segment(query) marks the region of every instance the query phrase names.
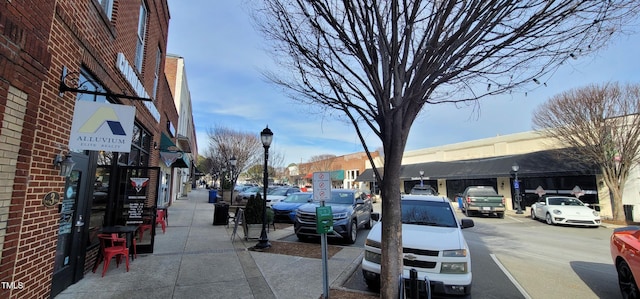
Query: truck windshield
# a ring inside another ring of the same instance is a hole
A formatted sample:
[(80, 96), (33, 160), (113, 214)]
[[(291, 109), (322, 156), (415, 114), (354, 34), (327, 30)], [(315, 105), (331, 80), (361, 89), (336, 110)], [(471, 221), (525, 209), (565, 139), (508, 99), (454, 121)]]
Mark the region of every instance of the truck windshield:
[(438, 202), (403, 200), (402, 203), (402, 224), (409, 224), (448, 227), (457, 227), (457, 224), (449, 203)]

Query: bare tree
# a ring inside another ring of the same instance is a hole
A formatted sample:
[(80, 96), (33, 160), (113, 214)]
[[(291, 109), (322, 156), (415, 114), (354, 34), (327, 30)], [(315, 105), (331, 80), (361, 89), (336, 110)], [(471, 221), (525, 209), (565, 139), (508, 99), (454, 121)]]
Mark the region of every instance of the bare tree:
[(600, 85), (592, 85), (582, 88), (571, 90), (555, 96), (545, 103), (539, 106), (534, 113), (533, 122), (535, 128), (556, 139), (577, 151), (582, 159), (599, 165), (603, 175), (603, 180), (608, 187), (611, 195), (613, 219), (619, 221), (625, 221), (622, 199), (624, 187), (630, 171), (640, 160), (638, 154), (640, 147), (640, 84), (632, 84), (621, 86), (618, 82)]
[[(343, 1), (323, 0), (262, 0), (256, 11), (256, 23), (273, 45), (273, 55), (288, 71), (280, 69), (264, 73), (268, 78), (289, 91), (291, 97), (304, 103), (309, 103), (352, 124), (374, 169), (382, 191), (384, 218), (382, 233), (382, 298), (396, 297), (402, 265), (402, 237), (400, 207), (400, 166), (409, 132), (415, 119), (425, 104), (464, 103), (475, 105), (480, 98), (523, 88), (528, 84), (544, 82), (565, 60), (588, 54), (603, 46), (624, 25), (636, 16), (639, 4), (631, 0), (623, 1), (469, 0), (382, 1), (364, 0)], [(380, 176), (364, 138), (369, 129), (382, 141), (384, 156), (384, 177)]]
[(243, 132), (221, 126), (217, 126), (208, 130), (209, 147), (208, 154), (213, 164), (212, 168), (216, 172), (221, 172), (223, 165), (229, 170), (229, 162), (233, 156), (237, 159), (236, 168), (232, 174), (231, 181), (236, 182), (239, 175), (251, 166), (261, 161), (262, 145), (260, 140), (256, 134)]
[(310, 172), (329, 171), (332, 169), (333, 160), (336, 156), (337, 155), (329, 154), (323, 154), (319, 155), (313, 156), (308, 160)]

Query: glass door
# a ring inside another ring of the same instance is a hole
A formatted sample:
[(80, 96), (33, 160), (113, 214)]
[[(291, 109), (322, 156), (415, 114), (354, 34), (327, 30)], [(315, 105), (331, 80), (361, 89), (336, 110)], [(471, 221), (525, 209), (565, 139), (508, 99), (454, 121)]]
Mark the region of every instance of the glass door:
[(62, 200), (58, 205), (58, 211), (60, 215), (58, 229), (58, 239), (54, 261), (51, 296), (54, 296), (75, 282), (82, 278), (84, 265), (84, 247), (82, 243), (84, 227), (87, 190), (88, 156), (81, 153), (73, 153), (72, 158), (76, 163), (70, 177), (67, 178), (64, 191), (62, 195)]

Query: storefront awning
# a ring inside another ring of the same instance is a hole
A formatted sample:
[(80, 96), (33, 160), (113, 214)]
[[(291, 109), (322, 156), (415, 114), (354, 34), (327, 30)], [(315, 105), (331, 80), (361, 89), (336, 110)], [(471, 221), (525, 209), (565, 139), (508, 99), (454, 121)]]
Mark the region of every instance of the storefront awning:
[(171, 152), (176, 152), (180, 150), (176, 145), (171, 139), (170, 137), (163, 133), (161, 134), (160, 147), (160, 151)]
[(189, 165), (188, 157), (183, 153), (179, 151), (175, 152), (171, 152), (161, 151), (160, 153), (160, 157), (167, 167), (187, 168), (191, 167)]
[[(374, 178), (373, 173), (374, 175), (373, 169), (365, 169), (365, 171), (357, 177), (355, 181), (358, 182), (373, 182)], [(377, 169), (379, 173), (382, 174), (384, 173), (384, 168), (381, 167)]]
[(184, 168), (189, 168), (190, 166), (189, 159), (185, 153), (179, 150), (179, 149), (175, 144), (166, 134), (162, 133), (161, 137), (160, 148), (160, 157), (167, 167)]
[(336, 181), (340, 181), (344, 180), (344, 170), (334, 170), (336, 171), (331, 171), (331, 180)]
[[(344, 170), (336, 170), (330, 172), (331, 178), (331, 180), (336, 181), (340, 181), (344, 180)], [(313, 177), (313, 173), (309, 173), (304, 176), (304, 179), (312, 179)]]
[(401, 166), (400, 175), (401, 180), (414, 180), (419, 177), (420, 170), (424, 171), (424, 178), (437, 179), (468, 179), (492, 177), (508, 177), (512, 175), (511, 167), (516, 162), (519, 166), (519, 175), (524, 177), (543, 176), (560, 176), (594, 174), (600, 171), (594, 164), (579, 159), (577, 155), (568, 155), (566, 152), (572, 149), (562, 149), (560, 150), (549, 150), (516, 155), (494, 157), (456, 161), (440, 162), (431, 162), (405, 165)]

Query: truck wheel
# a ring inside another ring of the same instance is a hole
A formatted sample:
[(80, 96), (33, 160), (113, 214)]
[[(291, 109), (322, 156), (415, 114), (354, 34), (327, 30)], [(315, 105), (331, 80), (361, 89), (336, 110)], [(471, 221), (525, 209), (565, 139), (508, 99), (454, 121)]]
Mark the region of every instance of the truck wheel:
[(351, 222), (351, 226), (350, 226), (348, 234), (345, 239), (348, 244), (353, 244), (356, 242), (357, 236), (357, 224), (355, 220)]
[(471, 211), (467, 209), (465, 209), (465, 214), (467, 217), (471, 217), (472, 215), (472, 211)]
[(501, 212), (497, 213), (497, 216), (502, 219), (504, 218), (504, 212)]
[(375, 279), (369, 279), (365, 278), (365, 282), (366, 282), (368, 288), (373, 291), (379, 291), (380, 287), (380, 281)]

